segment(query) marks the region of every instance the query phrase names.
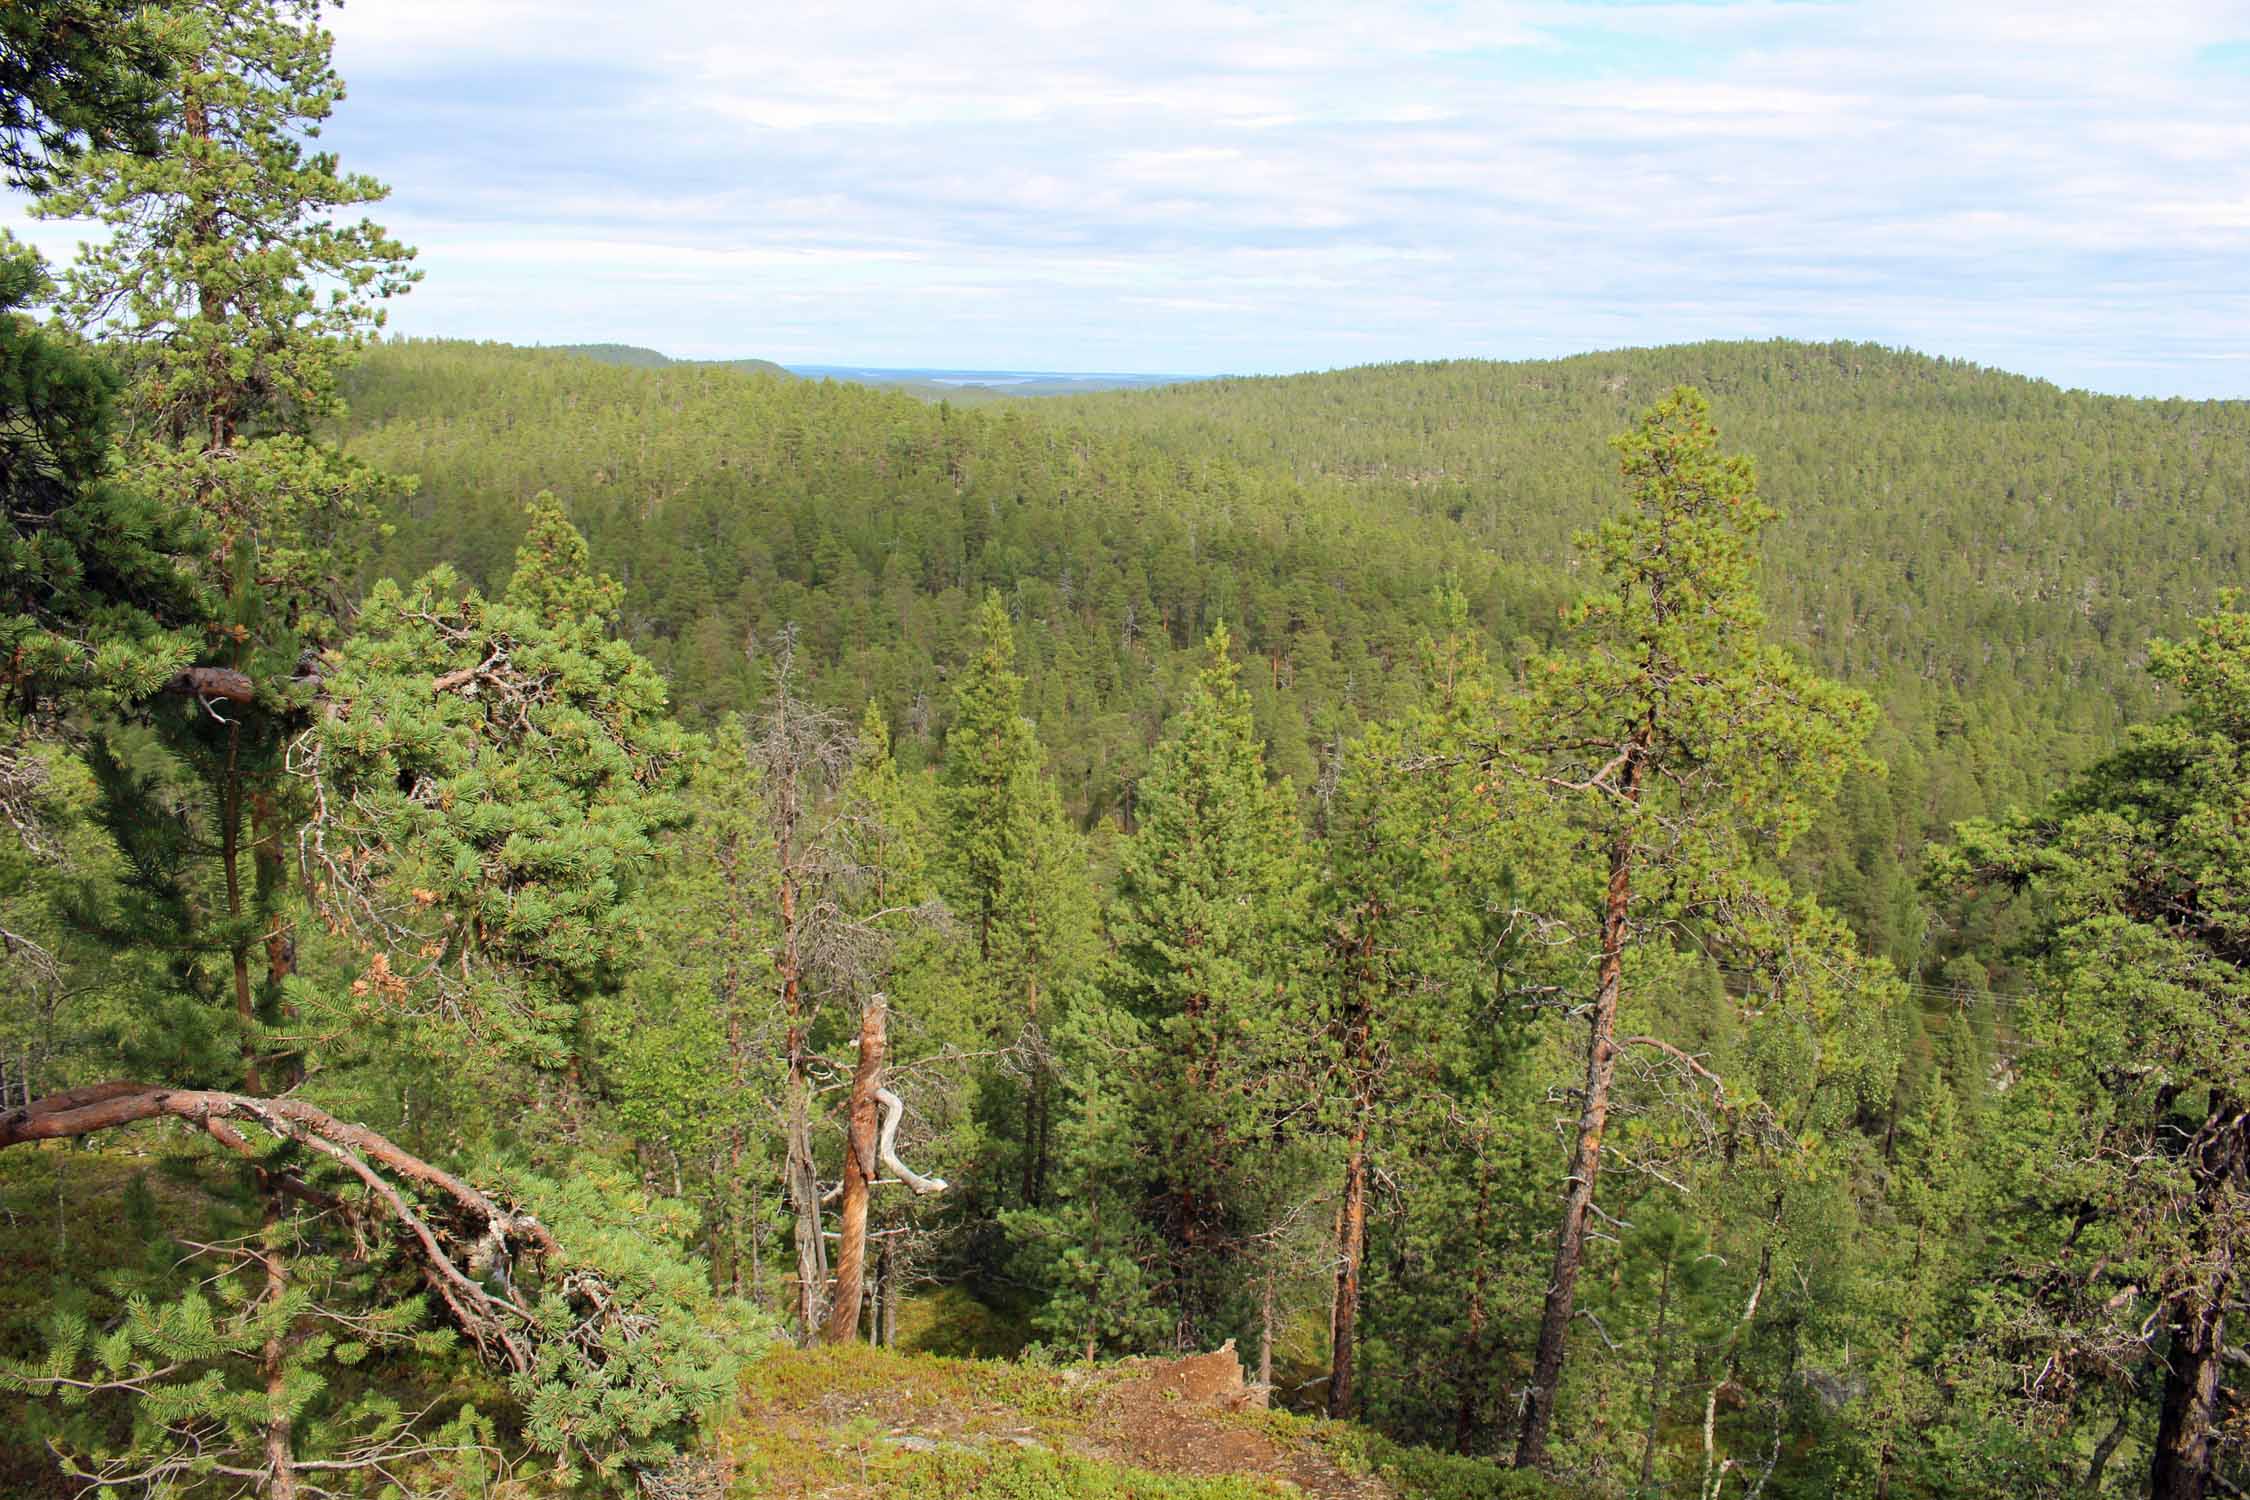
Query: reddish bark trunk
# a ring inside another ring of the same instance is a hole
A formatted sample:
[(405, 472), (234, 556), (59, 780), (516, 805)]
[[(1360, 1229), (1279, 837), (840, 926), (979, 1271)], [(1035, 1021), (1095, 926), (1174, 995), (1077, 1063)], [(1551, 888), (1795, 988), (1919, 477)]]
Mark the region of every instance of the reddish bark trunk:
[(826, 1343), (848, 1342), (857, 1335), (864, 1289), (865, 1254), (870, 1191), (876, 1173), (877, 1091), (880, 1087), (886, 1047), (886, 1001), (880, 993), (870, 997), (863, 1011), (856, 1064), (851, 1085), (847, 1149), (845, 1154), (841, 1210), (841, 1234), (835, 1266), (835, 1290), (824, 1333)]
[[(1515, 1463), (1519, 1469), (1545, 1466), (1547, 1438), (1575, 1309), (1575, 1286), (1582, 1266), (1585, 1236), (1595, 1193), (1616, 1058), (1616, 1022), (1622, 987), (1622, 959), (1627, 938), (1633, 856), (1632, 833), (1619, 831), (1612, 843), (1602, 926), (1603, 945), (1588, 1043), (1584, 1094), (1575, 1149), (1535, 1353), (1531, 1383), (1525, 1397)], [(1628, 804), (1638, 803), (1642, 764), (1651, 731), (1644, 726), (1629, 745), (1619, 792)]]

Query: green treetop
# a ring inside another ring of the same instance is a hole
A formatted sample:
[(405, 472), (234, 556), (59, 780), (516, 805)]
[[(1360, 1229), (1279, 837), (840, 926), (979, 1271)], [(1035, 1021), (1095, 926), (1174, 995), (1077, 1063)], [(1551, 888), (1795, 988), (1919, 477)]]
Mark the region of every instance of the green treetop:
[[(624, 933), (617, 906), (653, 849), (653, 835), (679, 816), (674, 787), (690, 743), (668, 716), (662, 679), (614, 633), (617, 584), (593, 572), (583, 545), (551, 496), (540, 496), (508, 590), (489, 601), (441, 568), (406, 590), (386, 581), (370, 594), (356, 638), (328, 665), (327, 701), (317, 741), (318, 805), (310, 843), (334, 918), (358, 933), (380, 960), (362, 987), (373, 1001), (433, 1001), (488, 1025), (483, 1039), (561, 1060), (578, 994), (617, 955)], [(384, 954), (412, 959), (411, 971), (393, 970)]]
[(17, 186), (39, 187), (54, 169), (76, 159), (87, 147), (152, 152), (157, 142), (163, 90), (173, 71), (167, 10), (131, 0), (43, 0), (39, 5), (12, 4), (0, 9), (0, 175)]
[(335, 156), (310, 145), (344, 93), (331, 62), (333, 39), (319, 24), (319, 0), (207, 0), (181, 19), (177, 89), (153, 155), (101, 150), (87, 155), (35, 207), (40, 216), (99, 220), (113, 231), (110, 241), (87, 247), (65, 281), (64, 309), (81, 326), (122, 328), (137, 344), (136, 399), (146, 422), (175, 441), (193, 438), (214, 450), (226, 448), (254, 422), (293, 432), (334, 409), (339, 356), (357, 347), (381, 320), (378, 302), (411, 286), (410, 251), (368, 220), (340, 223), (335, 213), (379, 200), (388, 191), (371, 177), (343, 172)]

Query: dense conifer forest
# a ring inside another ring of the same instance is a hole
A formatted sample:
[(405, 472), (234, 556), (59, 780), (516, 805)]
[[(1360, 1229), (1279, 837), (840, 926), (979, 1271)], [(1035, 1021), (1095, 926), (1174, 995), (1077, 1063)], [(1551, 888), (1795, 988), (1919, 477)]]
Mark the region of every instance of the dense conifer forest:
[[(109, 231), (68, 267), (0, 239), (0, 671), (8, 732), (0, 753), (0, 1493), (30, 1497), (927, 1495), (1761, 1497), (2221, 1496), (2250, 1483), (2237, 1258), (2250, 1217), (2250, 806), (2249, 403), (2125, 401), (1869, 344), (1711, 343), (1525, 363), (1445, 362), (1008, 402), (795, 379), (771, 365), (381, 337), (381, 309), (419, 279), (412, 250), (366, 217), (385, 194), (311, 141), (341, 89), (311, 0), (61, 1), (62, 26), (0, 12), (0, 169), (47, 214)], [(1209, 1351), (1249, 1380), (1194, 1386)]]

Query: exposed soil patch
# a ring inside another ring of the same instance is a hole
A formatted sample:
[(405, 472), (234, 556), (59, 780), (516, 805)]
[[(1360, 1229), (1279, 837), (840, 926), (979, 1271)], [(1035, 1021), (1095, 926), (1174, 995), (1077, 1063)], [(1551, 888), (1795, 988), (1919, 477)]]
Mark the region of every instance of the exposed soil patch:
[(764, 1467), (777, 1493), (855, 1498), (901, 1492), (885, 1478), (881, 1457), (1035, 1449), (1187, 1479), (1242, 1478), (1270, 1482), (1278, 1494), (1298, 1493), (1333, 1500), (1388, 1500), (1393, 1492), (1379, 1480), (1346, 1474), (1320, 1447), (1265, 1416), (1265, 1391), (1247, 1383), (1233, 1347), (1172, 1361), (1143, 1360), (1108, 1367), (1055, 1369), (905, 1357), (867, 1349), (770, 1354), (753, 1376), (734, 1448), (750, 1468)]

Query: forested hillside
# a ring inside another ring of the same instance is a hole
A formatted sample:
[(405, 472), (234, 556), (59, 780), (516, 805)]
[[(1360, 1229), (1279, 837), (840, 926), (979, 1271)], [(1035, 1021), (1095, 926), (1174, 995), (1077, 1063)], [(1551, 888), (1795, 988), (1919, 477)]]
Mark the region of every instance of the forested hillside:
[(1722, 344), (1593, 355), (1558, 362), (1391, 366), (964, 410), (838, 384), (749, 380), (697, 368), (644, 373), (500, 347), (412, 343), (379, 347), (354, 378), (349, 449), (421, 483), (374, 570), (407, 574), (444, 559), (485, 580), (504, 568), (520, 523), (514, 497), (552, 488), (628, 587), (628, 628), (691, 715), (745, 707), (760, 691), (755, 646), (795, 622), (826, 701), (880, 704), (909, 765), (938, 755), (973, 601), (998, 588), (1017, 621), (1029, 703), (1073, 809), (1087, 821), (1121, 810), (1178, 688), (1181, 654), (1223, 619), (1258, 668), (1244, 673), (1271, 765), (1309, 791), (1356, 727), (1395, 711), (1438, 584), (1451, 579), (1503, 665), (1552, 639), (1574, 579), (1570, 538), (1611, 505), (1615, 488), (1593, 455), (1650, 397), (1685, 381), (1713, 393), (1730, 439), (1758, 456), (1762, 489), (1782, 511), (1760, 574), (1779, 638), (1880, 702), (1887, 780), (1854, 788), (1800, 865), (1900, 967), (1934, 976), (1949, 956), (1912, 891), (1922, 844), (1959, 818), (2032, 800), (2161, 702), (2145, 670), (2146, 641), (2191, 619), (2250, 564), (2238, 494), (2250, 470), (2250, 404), (2158, 403), (2091, 396), (1964, 364), (1858, 345)]

